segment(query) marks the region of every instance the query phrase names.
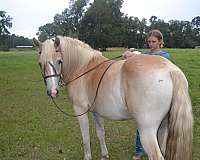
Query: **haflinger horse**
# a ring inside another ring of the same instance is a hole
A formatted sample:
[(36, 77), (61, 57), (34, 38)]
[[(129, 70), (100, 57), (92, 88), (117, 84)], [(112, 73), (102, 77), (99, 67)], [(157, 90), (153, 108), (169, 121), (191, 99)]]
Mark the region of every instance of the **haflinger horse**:
[(182, 71), (178, 67), (168, 60), (160, 56), (139, 54), (132, 56), (131, 58), (118, 60), (110, 60), (103, 56), (101, 52), (93, 49), (88, 45), (76, 39), (67, 37), (57, 36), (54, 41), (50, 39), (43, 42), (33, 39), (34, 43), (39, 49), (39, 61), (47, 89), (48, 96), (55, 97), (58, 95), (59, 86), (58, 84), (62, 76), (63, 81), (66, 83), (66, 87), (76, 115), (80, 125), (83, 140), (84, 150), (84, 160), (92, 160), (91, 154), (89, 128), (88, 111), (93, 114), (96, 126), (97, 136), (99, 140), (101, 148), (101, 160), (104, 160), (109, 158), (105, 140), (105, 134), (103, 118), (115, 120), (120, 120), (135, 119), (140, 135), (141, 141), (147, 155), (150, 160), (192, 160), (193, 119), (191, 102), (188, 90), (188, 82)]

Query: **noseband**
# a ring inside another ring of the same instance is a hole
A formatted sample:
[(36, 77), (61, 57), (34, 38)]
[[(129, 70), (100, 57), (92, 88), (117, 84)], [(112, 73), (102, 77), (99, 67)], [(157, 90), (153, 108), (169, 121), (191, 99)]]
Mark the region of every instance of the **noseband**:
[(45, 75), (45, 68), (44, 66), (44, 71), (42, 72), (41, 73), (44, 80), (45, 85), (46, 83), (46, 79), (52, 77), (57, 77), (61, 78), (62, 76), (62, 62), (60, 62), (61, 67), (60, 65), (61, 68), (60, 73), (57, 73), (57, 72), (54, 65), (50, 62), (47, 63), (52, 67), (55, 74), (49, 75)]

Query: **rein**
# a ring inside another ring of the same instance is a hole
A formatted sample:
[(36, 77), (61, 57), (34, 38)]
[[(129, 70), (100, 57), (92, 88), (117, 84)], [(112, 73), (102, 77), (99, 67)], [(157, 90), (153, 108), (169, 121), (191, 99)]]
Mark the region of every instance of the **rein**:
[[(77, 79), (92, 71), (97, 68), (104, 63), (107, 62), (117, 59), (122, 57), (123, 56), (119, 56), (112, 58), (113, 59), (106, 60), (92, 68), (83, 73), (77, 77), (76, 77), (73, 79), (67, 82), (66, 85), (67, 85)], [(107, 71), (107, 70), (106, 69), (106, 71)]]
[(98, 85), (96, 91), (95, 96), (92, 103), (88, 109), (84, 112), (80, 114), (76, 115), (70, 114), (62, 110), (57, 104), (52, 96), (51, 97), (52, 100), (56, 108), (65, 115), (71, 117), (78, 117), (83, 115), (89, 112), (93, 112), (91, 110), (96, 100), (98, 94), (99, 88), (100, 85), (103, 78), (105, 74), (112, 64), (113, 64), (117, 61), (112, 61), (114, 60), (122, 57), (123, 56), (119, 56), (115, 57), (111, 59), (104, 61), (101, 63), (90, 69), (77, 77), (67, 82), (65, 85), (67, 85), (72, 82), (83, 76), (88, 73), (94, 70), (104, 63), (111, 61), (113, 62), (111, 63), (110, 63), (104, 71), (98, 83)]

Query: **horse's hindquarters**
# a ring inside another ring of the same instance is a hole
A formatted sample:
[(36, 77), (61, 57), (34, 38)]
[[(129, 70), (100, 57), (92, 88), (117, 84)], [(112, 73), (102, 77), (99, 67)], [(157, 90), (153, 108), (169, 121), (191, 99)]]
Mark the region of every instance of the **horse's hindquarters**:
[(125, 97), (127, 106), (130, 113), (136, 120), (139, 126), (140, 125), (144, 125), (144, 127), (147, 125), (153, 125), (150, 123), (157, 123), (154, 125), (159, 126), (161, 122), (168, 112), (170, 108), (172, 98), (173, 88), (169, 73), (161, 73), (155, 72), (155, 74), (151, 73), (145, 77), (144, 78), (144, 74), (141, 78), (140, 75), (135, 76), (131, 75), (124, 76), (123, 79)]
[(155, 117), (156, 118), (162, 118), (161, 121), (169, 110), (171, 103), (173, 90), (172, 81), (170, 75), (169, 68), (167, 63), (168, 62), (157, 56), (148, 56), (142, 55), (137, 57), (131, 58), (124, 63), (122, 70), (122, 81), (126, 103), (129, 111), (136, 119), (139, 118), (138, 122), (151, 119)]

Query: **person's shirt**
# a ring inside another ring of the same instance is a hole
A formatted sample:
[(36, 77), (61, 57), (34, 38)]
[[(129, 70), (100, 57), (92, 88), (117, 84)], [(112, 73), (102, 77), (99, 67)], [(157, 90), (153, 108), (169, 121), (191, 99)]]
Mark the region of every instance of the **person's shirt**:
[(164, 57), (168, 59), (170, 58), (170, 56), (168, 52), (162, 51), (156, 52), (154, 53), (150, 51), (146, 51), (145, 53), (144, 51), (144, 54), (153, 55), (158, 55)]

